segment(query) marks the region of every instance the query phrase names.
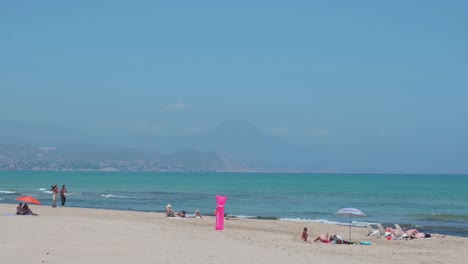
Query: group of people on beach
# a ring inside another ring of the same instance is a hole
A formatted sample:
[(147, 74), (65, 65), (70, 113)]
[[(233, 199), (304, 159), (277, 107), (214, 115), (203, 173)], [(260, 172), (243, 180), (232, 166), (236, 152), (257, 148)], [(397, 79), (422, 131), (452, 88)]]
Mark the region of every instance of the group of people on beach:
[[(403, 237), (412, 239), (425, 238), (432, 238), (430, 237), (438, 238), (442, 238), (446, 236), (441, 234), (437, 234), (431, 233), (433, 234), (428, 233), (424, 233), (419, 231), (416, 229), (412, 229), (406, 230), (403, 228), (404, 233)], [(388, 236), (393, 237), (399, 236), (398, 235), (398, 230), (390, 227), (386, 227), (388, 228), (385, 228), (385, 232), (388, 233)]]
[[(316, 236), (313, 241), (316, 242), (328, 243), (337, 244), (352, 244), (352, 242), (350, 241), (344, 240), (341, 236), (337, 235), (333, 235), (329, 236), (324, 234), (319, 234), (321, 235)], [(303, 231), (300, 238), (302, 240), (307, 242), (308, 240), (308, 231), (307, 227), (304, 227)]]
[(61, 205), (64, 206), (65, 206), (67, 196), (68, 192), (65, 185), (62, 185), (62, 189), (59, 190), (58, 186), (56, 183), (55, 185), (51, 185), (51, 189), (50, 190), (52, 193), (52, 206), (53, 208), (57, 207), (57, 197), (60, 192), (61, 201)]
[[(316, 236), (313, 240), (315, 242), (329, 243), (336, 244), (353, 244), (353, 242), (345, 240), (340, 236), (338, 235), (334, 235), (328, 236), (328, 234), (321, 234)], [(415, 229), (412, 229), (405, 231), (406, 238), (407, 237), (411, 239), (428, 238), (444, 238), (445, 236), (446, 235), (438, 234), (432, 234), (421, 232)], [(308, 240), (308, 228), (304, 227), (303, 231), (301, 234), (300, 239), (307, 242)]]
[(203, 218), (203, 217), (199, 211), (200, 210), (195, 210), (194, 214), (188, 216), (185, 210), (183, 210), (180, 212), (174, 212), (172, 209), (172, 208), (171, 204), (167, 204), (166, 207), (166, 217), (172, 217), (191, 218)]
[(19, 203), (19, 204), (16, 209), (17, 210), (16, 213), (18, 215), (38, 215), (32, 212), (32, 211), (26, 203)]

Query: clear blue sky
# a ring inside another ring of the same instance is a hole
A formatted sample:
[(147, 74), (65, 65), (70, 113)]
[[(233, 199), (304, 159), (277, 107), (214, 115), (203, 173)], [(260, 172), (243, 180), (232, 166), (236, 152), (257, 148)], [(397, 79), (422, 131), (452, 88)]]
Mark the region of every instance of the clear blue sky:
[(303, 146), (333, 159), (343, 167), (364, 166), (426, 171), (468, 172), (468, 1), (281, 1), (1, 1), (0, 9), (0, 120), (65, 127), (109, 143), (132, 143), (132, 138), (144, 136), (155, 141), (160, 140), (164, 149), (176, 148), (174, 141), (198, 131), (211, 129), (224, 120), (244, 119), (292, 144)]

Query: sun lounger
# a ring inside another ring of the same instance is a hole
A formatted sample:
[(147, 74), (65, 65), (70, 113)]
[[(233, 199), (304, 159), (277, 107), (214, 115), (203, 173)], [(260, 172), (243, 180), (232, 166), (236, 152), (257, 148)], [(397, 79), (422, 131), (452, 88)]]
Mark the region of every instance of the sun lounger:
[(374, 236), (378, 236), (380, 232), (379, 230), (374, 230), (370, 224), (366, 223), (366, 227), (367, 227), (369, 234), (368, 232), (368, 236), (372, 237)]
[(395, 224), (395, 225), (397, 232), (396, 239), (403, 239), (407, 237), (408, 237), (405, 232), (404, 232), (399, 224)]
[(377, 237), (387, 237), (387, 236), (392, 234), (390, 232), (386, 232), (384, 226), (383, 228), (382, 224), (377, 224), (377, 225), (379, 232), (379, 236)]

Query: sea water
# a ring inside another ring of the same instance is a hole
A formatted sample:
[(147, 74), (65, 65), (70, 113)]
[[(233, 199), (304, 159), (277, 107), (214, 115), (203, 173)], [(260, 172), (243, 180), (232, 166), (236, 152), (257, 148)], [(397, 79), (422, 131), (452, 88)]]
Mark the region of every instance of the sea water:
[[(393, 226), (396, 222), (405, 228), (413, 228), (430, 233), (440, 233), (468, 237), (468, 175), (402, 175), (354, 174), (297, 174), (275, 173), (166, 173), (144, 172), (69, 172), (1, 171), (0, 176), (0, 203), (16, 204), (15, 198), (21, 195), (32, 195), (46, 205), (52, 205), (50, 187), (55, 184), (66, 185), (69, 192), (66, 205), (70, 207), (99, 208), (156, 212), (164, 212), (166, 204), (170, 203), (175, 211), (185, 210), (191, 214), (196, 208), (203, 214), (212, 215), (216, 205), (215, 194), (228, 196), (225, 212), (232, 217), (275, 219), (290, 221), (308, 221), (347, 225), (351, 219), (352, 225), (362, 226), (366, 223), (382, 223), (386, 226)], [(367, 215), (361, 218), (343, 218), (336, 215), (337, 210), (347, 207), (359, 208)]]

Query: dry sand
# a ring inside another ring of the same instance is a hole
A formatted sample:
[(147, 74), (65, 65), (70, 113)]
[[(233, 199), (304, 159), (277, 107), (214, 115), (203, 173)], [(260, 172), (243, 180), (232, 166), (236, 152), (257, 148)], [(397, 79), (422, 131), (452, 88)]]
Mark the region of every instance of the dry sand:
[(373, 242), (371, 246), (355, 245), (336, 245), (313, 242), (307, 243), (300, 240), (299, 236), (304, 226), (309, 227), (309, 238), (321, 233), (338, 234), (348, 238), (348, 228), (344, 226), (314, 223), (295, 222), (268, 220), (225, 220), (225, 231), (214, 231), (215, 218), (211, 216), (200, 219), (182, 219), (166, 218), (162, 213), (153, 213), (74, 208), (54, 208), (43, 206), (31, 206), (32, 210), (40, 216), (27, 216), (5, 215), (5, 213), (15, 213), (15, 204), (0, 204), (0, 263), (30, 264), (37, 263), (71, 264), (76, 263), (132, 263), (270, 263), (407, 263), (453, 263), (459, 264), (468, 263), (467, 243), (468, 238), (453, 237), (412, 240), (388, 240), (380, 238), (368, 238), (366, 229), (352, 227), (353, 240), (364, 240)]

